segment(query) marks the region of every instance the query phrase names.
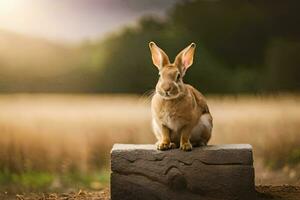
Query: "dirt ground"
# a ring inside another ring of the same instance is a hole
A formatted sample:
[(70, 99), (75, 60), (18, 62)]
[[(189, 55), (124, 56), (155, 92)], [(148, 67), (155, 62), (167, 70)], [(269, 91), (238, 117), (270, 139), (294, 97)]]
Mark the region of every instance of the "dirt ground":
[[(0, 200), (14, 200), (12, 199), (21, 200), (110, 200), (110, 193), (108, 188), (98, 192), (94, 192), (86, 191), (81, 190), (77, 192), (61, 193), (37, 193), (21, 194), (13, 195), (6, 193), (0, 193)], [(256, 191), (257, 189), (258, 195), (257, 200), (300, 200), (300, 186), (283, 185), (281, 186), (256, 186)]]
[(110, 194), (109, 189), (105, 189), (103, 190), (98, 192), (92, 191), (94, 192), (88, 191), (80, 190), (77, 192), (57, 193), (32, 193), (20, 194), (14, 195), (6, 193), (0, 193), (0, 200), (109, 200), (110, 198)]

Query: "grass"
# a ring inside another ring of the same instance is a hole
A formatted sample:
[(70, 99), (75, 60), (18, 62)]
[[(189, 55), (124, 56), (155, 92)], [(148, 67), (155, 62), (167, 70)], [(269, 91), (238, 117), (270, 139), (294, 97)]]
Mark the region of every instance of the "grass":
[[(20, 94), (16, 95), (0, 95), (0, 188), (7, 188), (33, 190), (56, 190), (60, 188), (71, 188), (82, 187), (92, 189), (98, 189), (108, 184), (109, 180), (109, 153), (113, 143), (154, 143), (155, 139), (151, 131), (150, 122), (151, 118), (149, 100), (142, 97), (123, 95), (114, 96), (96, 95), (48, 95), (44, 94), (34, 95)], [(280, 184), (285, 183), (300, 184), (299, 164), (300, 160), (300, 96), (289, 95), (271, 96), (212, 96), (208, 98), (209, 107), (214, 118), (214, 126), (211, 144), (230, 143), (250, 143), (254, 148), (256, 175), (256, 182), (260, 184)]]
[(102, 189), (108, 185), (110, 174), (108, 170), (101, 170), (103, 171), (86, 173), (78, 172), (69, 172), (61, 174), (42, 171), (41, 172), (35, 171), (29, 171), (20, 173), (8, 172), (2, 172), (0, 175), (0, 188), (4, 191), (16, 192), (25, 191), (61, 191), (67, 188), (74, 190), (82, 188), (86, 188), (92, 190), (97, 190)]

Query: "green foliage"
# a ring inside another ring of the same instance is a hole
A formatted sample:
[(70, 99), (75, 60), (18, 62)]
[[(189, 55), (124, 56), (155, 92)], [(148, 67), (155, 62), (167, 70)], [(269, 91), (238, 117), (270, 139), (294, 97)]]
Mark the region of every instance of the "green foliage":
[[(289, 148), (288, 151), (284, 151), (285, 154), (281, 155), (275, 155), (273, 154), (272, 153), (266, 154), (265, 158), (264, 159), (266, 166), (267, 166), (272, 169), (280, 169), (284, 167), (285, 166), (291, 166), (291, 167), (299, 165), (300, 161), (300, 148), (298, 147), (292, 147), (294, 148)], [(272, 156), (273, 157), (269, 156), (269, 154), (271, 155), (272, 154)]]
[[(194, 64), (188, 72), (185, 78), (186, 82), (190, 83), (206, 93), (252, 93), (274, 91), (291, 91), (296, 92), (300, 90), (299, 80), (299, 67), (300, 62), (299, 37), (296, 33), (300, 31), (299, 26), (294, 26), (300, 18), (295, 8), (300, 6), (299, 2), (291, 0), (283, 4), (279, 2), (241, 1), (183, 1), (171, 9), (165, 21), (154, 17), (145, 17), (140, 20), (137, 27), (127, 27), (120, 33), (105, 40), (107, 55), (99, 73), (99, 79), (98, 89), (102, 92), (135, 92), (142, 93), (154, 88), (158, 76), (157, 69), (153, 66), (148, 48), (149, 41), (156, 41), (159, 46), (166, 51), (172, 61), (178, 52), (193, 41), (197, 43), (197, 47)], [(285, 12), (282, 7), (286, 8), (290, 12)], [(292, 37), (293, 42), (289, 42)]]
[(300, 41), (296, 41), (284, 39), (274, 39), (267, 50), (266, 63), (266, 86), (268, 90), (276, 91), (277, 90), (282, 90), (299, 91), (300, 85), (300, 65), (299, 67), (300, 61)]
[(53, 173), (42, 171), (38, 171), (24, 172), (19, 174), (10, 172), (0, 172), (0, 188), (5, 190), (9, 190), (13, 189), (16, 191), (45, 191), (54, 190), (52, 191), (59, 190), (69, 188), (76, 188), (99, 189), (105, 187), (109, 183), (110, 173), (108, 170), (103, 170), (97, 173), (93, 172), (86, 173), (76, 172), (71, 172), (59, 174), (57, 173)]
[(293, 149), (289, 157), (288, 158), (288, 163), (296, 165), (296, 164), (300, 163), (300, 148), (296, 148), (294, 149)]
[(0, 185), (3, 187), (8, 187), (8, 188), (13, 185), (16, 188), (36, 189), (43, 189), (47, 188), (51, 184), (54, 179), (53, 175), (49, 173), (45, 172), (39, 172), (31, 171), (33, 172), (28, 172), (19, 174), (7, 172), (1, 172), (0, 175)]

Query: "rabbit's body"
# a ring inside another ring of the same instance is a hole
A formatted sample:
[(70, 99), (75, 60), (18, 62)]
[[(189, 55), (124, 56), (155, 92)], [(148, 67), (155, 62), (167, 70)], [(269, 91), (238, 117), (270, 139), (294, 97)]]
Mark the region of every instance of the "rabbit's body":
[(170, 142), (174, 144), (179, 147), (180, 145), (181, 133), (181, 129), (184, 128), (190, 127), (191, 131), (190, 143), (194, 146), (206, 145), (211, 136), (212, 124), (212, 118), (210, 114), (207, 106), (204, 99), (203, 95), (191, 86), (186, 84), (186, 93), (181, 97), (175, 99), (167, 100), (163, 99), (159, 94), (155, 94), (152, 99), (151, 107), (152, 113), (152, 127), (158, 141), (162, 141), (162, 131), (159, 124), (164, 124), (170, 131)]
[(152, 117), (152, 124), (153, 130), (158, 141), (157, 146), (158, 149), (163, 150), (179, 147), (183, 150), (187, 151), (192, 149), (192, 146), (206, 145), (211, 136), (212, 126), (212, 118), (203, 95), (192, 86), (183, 83), (182, 78), (184, 75), (186, 70), (192, 63), (195, 45), (192, 44), (181, 52), (176, 58), (174, 63), (170, 63), (166, 54), (152, 42), (149, 45), (151, 50), (153, 62), (159, 69), (160, 73), (160, 78), (156, 86), (156, 91), (152, 99), (151, 105)]

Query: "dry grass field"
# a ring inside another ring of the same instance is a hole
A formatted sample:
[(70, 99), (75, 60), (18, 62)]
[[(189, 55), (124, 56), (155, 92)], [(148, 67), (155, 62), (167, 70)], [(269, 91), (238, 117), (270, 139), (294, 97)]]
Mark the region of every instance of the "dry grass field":
[[(109, 180), (109, 153), (113, 143), (154, 143), (155, 139), (151, 132), (149, 99), (143, 97), (126, 95), (53, 95), (39, 94), (33, 95), (21, 94), (13, 95), (0, 95), (0, 188), (12, 188), (43, 189), (50, 190), (65, 187), (84, 187), (92, 189), (97, 189), (105, 187)], [(275, 96), (208, 96), (208, 101), (214, 120), (214, 129), (211, 144), (230, 143), (251, 143), (254, 148), (256, 179), (256, 184), (300, 184), (300, 96), (288, 95), (279, 95)]]

